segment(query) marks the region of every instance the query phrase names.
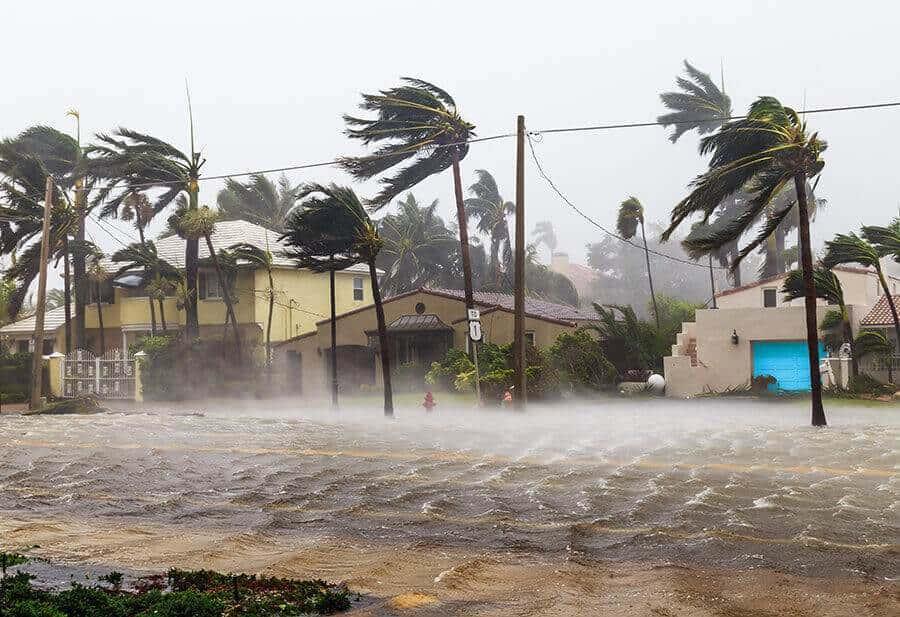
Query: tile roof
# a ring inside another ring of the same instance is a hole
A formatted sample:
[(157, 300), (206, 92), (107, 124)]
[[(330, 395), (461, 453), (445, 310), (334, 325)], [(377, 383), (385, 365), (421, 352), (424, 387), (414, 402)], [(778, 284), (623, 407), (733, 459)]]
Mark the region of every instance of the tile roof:
[[(591, 308), (584, 309), (578, 307), (555, 303), (526, 296), (525, 301), (525, 311), (527, 315), (538, 318), (571, 322), (597, 321), (601, 317)], [(483, 307), (498, 307), (504, 310), (514, 311), (514, 296), (510, 294), (490, 292), (474, 292), (473, 297), (475, 303)], [(463, 290), (457, 290), (425, 287), (421, 291), (425, 293), (431, 293), (461, 300), (465, 298)]]
[(402, 315), (387, 326), (387, 330), (392, 332), (403, 331), (437, 331), (444, 330), (449, 331), (453, 329), (446, 324), (435, 314), (417, 314), (413, 315)]
[[(242, 242), (251, 244), (263, 250), (267, 249), (273, 253), (275, 266), (283, 268), (295, 268), (293, 260), (280, 255), (281, 251), (286, 250), (286, 245), (278, 240), (280, 233), (243, 220), (217, 222), (214, 233), (211, 237), (213, 247), (217, 251)], [(174, 235), (154, 241), (159, 256), (180, 269), (184, 267), (185, 240)], [(199, 247), (199, 257), (204, 260), (210, 256), (205, 242), (201, 240)], [(368, 273), (368, 267), (364, 264), (357, 264), (344, 270), (350, 272), (361, 272)], [(119, 265), (108, 259), (103, 260), (104, 267), (111, 270), (117, 269)]]
[[(881, 296), (879, 300), (864, 318), (860, 322), (860, 326), (894, 326), (893, 317), (887, 296)], [(894, 295), (893, 298), (895, 306), (900, 305), (900, 295)]]
[[(34, 332), (36, 324), (36, 315), (31, 316), (6, 325), (0, 328), (0, 334), (30, 334)], [(65, 323), (65, 314), (64, 305), (45, 312), (44, 323), (44, 335), (52, 334), (61, 326)], [(71, 309), (71, 313), (74, 318), (75, 313), (74, 304)]]

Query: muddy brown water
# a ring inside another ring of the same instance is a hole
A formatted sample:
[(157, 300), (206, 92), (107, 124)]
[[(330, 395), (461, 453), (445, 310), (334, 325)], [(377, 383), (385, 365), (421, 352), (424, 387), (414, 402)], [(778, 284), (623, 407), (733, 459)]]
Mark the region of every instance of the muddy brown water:
[[(772, 404), (749, 400), (668, 401), (651, 399), (531, 408), (525, 413), (440, 408), (430, 415), (419, 409), (400, 410), (394, 420), (385, 420), (378, 409), (301, 409), (302, 402), (270, 404), (203, 403), (175, 409), (160, 406), (88, 416), (50, 417), (0, 416), (0, 531), (7, 534), (5, 545), (55, 537), (55, 558), (94, 563), (139, 563), (141, 549), (159, 561), (169, 555), (190, 556), (191, 543), (203, 537), (206, 548), (225, 538), (232, 556), (279, 558), (320, 546), (343, 547), (332, 554), (345, 570), (353, 571), (354, 546), (393, 550), (522, 555), (584, 566), (613, 562), (663, 564), (729, 571), (768, 569), (792, 575), (857, 579), (897, 584), (900, 409), (843, 406), (829, 410), (830, 428), (819, 430), (806, 427), (808, 411), (804, 403)], [(120, 541), (124, 534), (145, 534), (153, 540), (140, 545)]]

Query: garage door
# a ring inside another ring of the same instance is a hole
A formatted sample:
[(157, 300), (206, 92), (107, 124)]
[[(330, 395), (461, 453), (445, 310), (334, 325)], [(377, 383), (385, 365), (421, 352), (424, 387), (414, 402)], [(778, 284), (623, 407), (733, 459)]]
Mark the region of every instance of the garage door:
[[(769, 390), (796, 391), (810, 391), (810, 375), (807, 348), (807, 342), (803, 341), (761, 341), (752, 343), (753, 363), (753, 376), (770, 375), (776, 378), (777, 382), (769, 386)], [(824, 346), (820, 341), (819, 346), (819, 357), (824, 357)]]

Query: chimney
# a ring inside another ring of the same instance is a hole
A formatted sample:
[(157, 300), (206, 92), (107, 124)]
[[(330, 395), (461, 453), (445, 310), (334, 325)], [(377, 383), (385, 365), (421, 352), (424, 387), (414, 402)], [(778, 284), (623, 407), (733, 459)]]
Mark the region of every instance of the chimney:
[(567, 253), (561, 252), (554, 252), (551, 257), (550, 269), (555, 272), (565, 275), (568, 275), (569, 271), (569, 257)]

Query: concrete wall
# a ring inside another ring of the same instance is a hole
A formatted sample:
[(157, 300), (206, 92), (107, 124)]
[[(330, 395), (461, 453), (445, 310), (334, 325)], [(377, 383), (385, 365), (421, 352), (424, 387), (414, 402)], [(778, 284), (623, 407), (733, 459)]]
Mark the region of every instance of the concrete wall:
[[(691, 357), (687, 355), (675, 355), (664, 358), (666, 395), (676, 397), (689, 397), (708, 391), (721, 391), (731, 388), (746, 386), (752, 378), (752, 353), (751, 346), (754, 341), (775, 341), (802, 340), (806, 338), (804, 307), (784, 307), (779, 309), (765, 310), (750, 308), (708, 310), (697, 310), (695, 324), (684, 324), (696, 341), (698, 366), (691, 366)], [(678, 343), (672, 353), (683, 351), (679, 347), (687, 344), (689, 336), (679, 335)], [(817, 318), (819, 322), (831, 307), (823, 306), (817, 308)], [(740, 342), (735, 346), (731, 339), (733, 330), (737, 332)]]
[[(778, 290), (777, 295), (778, 308), (785, 306), (796, 306), (803, 307), (803, 298), (786, 303), (782, 301), (783, 295), (780, 291), (785, 277), (781, 276), (777, 279), (721, 295), (717, 297), (717, 304), (719, 308), (735, 309), (740, 308), (763, 308), (763, 290), (770, 288)], [(880, 288), (877, 277), (871, 273), (856, 272), (834, 269), (843, 288), (845, 303), (869, 306), (873, 306), (881, 294)], [(818, 304), (825, 304), (824, 300), (819, 300)]]

